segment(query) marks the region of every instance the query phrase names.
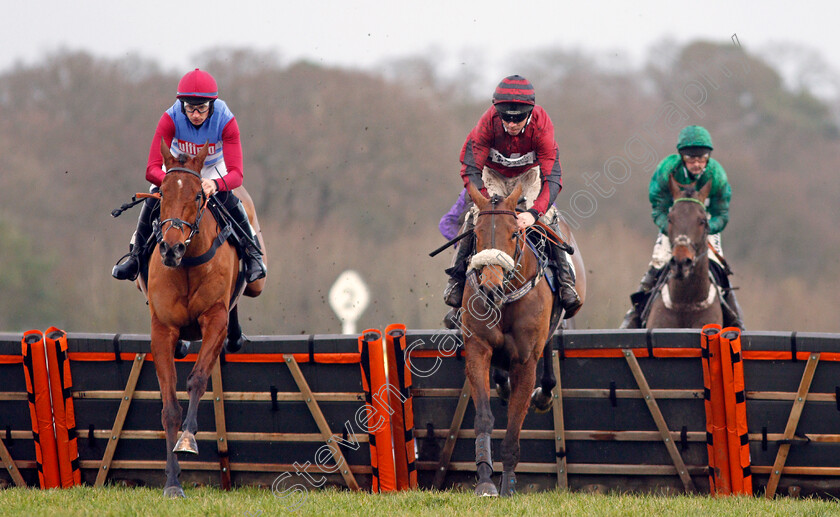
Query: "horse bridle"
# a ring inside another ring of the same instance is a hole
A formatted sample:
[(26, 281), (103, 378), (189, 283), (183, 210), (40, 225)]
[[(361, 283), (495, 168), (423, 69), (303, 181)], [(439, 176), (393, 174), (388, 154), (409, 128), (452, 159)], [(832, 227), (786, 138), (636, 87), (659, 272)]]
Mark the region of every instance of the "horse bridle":
[[(176, 229), (184, 233), (184, 227), (189, 228), (190, 232), (185, 241), (185, 246), (189, 247), (192, 237), (199, 232), (199, 225), (205, 209), (207, 199), (202, 188), (200, 189), (195, 199), (198, 209), (195, 221), (192, 223), (187, 222), (179, 218), (170, 218), (160, 221), (154, 231), (157, 241), (161, 242), (165, 233), (171, 229)], [(165, 174), (176, 172), (185, 172), (191, 174), (201, 180), (201, 176), (198, 172), (182, 167), (174, 167), (166, 170)], [(163, 228), (168, 222), (170, 226), (165, 231)]]
[[(675, 246), (680, 245), (690, 245), (695, 251), (695, 256), (692, 261), (692, 266), (709, 251), (706, 243), (709, 228), (708, 221), (706, 221), (706, 236), (704, 236), (703, 242), (698, 244), (693, 243), (687, 235), (683, 234), (676, 237), (671, 243), (671, 249), (672, 257)], [(674, 204), (683, 201), (689, 201), (697, 203), (705, 210), (705, 204), (699, 199), (688, 197), (674, 199)]]
[[(524, 242), (524, 233), (518, 229), (512, 234), (511, 239), (521, 240), (521, 247), (519, 241), (515, 247), (514, 264), (512, 269), (504, 273), (503, 281), (509, 283), (518, 270), (523, 256)], [(495, 209), (480, 211), (477, 216), (491, 215), (491, 245), (489, 249), (496, 249), (495, 241), (496, 239), (496, 228), (495, 215), (505, 215), (517, 217), (517, 213), (512, 210)], [(495, 194), (490, 200), (493, 206), (499, 203), (502, 198)]]

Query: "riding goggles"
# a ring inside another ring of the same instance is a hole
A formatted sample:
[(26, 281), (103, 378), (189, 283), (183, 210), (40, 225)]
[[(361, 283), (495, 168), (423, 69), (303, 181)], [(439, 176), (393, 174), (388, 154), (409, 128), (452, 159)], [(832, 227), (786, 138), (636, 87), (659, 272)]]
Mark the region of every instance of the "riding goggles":
[(682, 154), (682, 158), (684, 162), (703, 162), (708, 161), (709, 157), (710, 157), (710, 153), (705, 153), (701, 155), (694, 155)]
[(512, 113), (500, 112), (499, 114), (501, 119), (505, 122), (512, 123), (519, 123), (525, 120), (530, 114), (529, 112)]
[(191, 104), (186, 101), (183, 101), (183, 107), (186, 113), (189, 114), (196, 112), (200, 114), (204, 114), (208, 111), (210, 106), (210, 102), (208, 101), (201, 104)]

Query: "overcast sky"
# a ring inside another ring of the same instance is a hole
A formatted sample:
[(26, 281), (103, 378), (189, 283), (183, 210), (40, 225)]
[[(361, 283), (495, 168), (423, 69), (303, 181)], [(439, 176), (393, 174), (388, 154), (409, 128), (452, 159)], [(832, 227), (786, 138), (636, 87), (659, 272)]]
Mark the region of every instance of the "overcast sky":
[(747, 51), (758, 51), (775, 42), (793, 44), (818, 51), (834, 70), (840, 70), (840, 27), (836, 16), (840, 9), (836, 0), (802, 1), (779, 0), (763, 1), (709, 0), (685, 3), (661, 0), (609, 1), (522, 0), (518, 2), (490, 0), (389, 0), (241, 0), (188, 2), (149, 0), (126, 2), (110, 0), (31, 0), (5, 3), (0, 43), (0, 72), (18, 63), (30, 64), (59, 49), (84, 50), (103, 57), (118, 58), (133, 53), (158, 62), (168, 70), (186, 71), (195, 65), (190, 59), (203, 50), (221, 46), (276, 51), (284, 63), (303, 58), (329, 65), (371, 68), (388, 59), (417, 55), (439, 55), (445, 68), (452, 70), (461, 61), (474, 60), (491, 71), (493, 79), (516, 71), (502, 70), (498, 64), (514, 53), (550, 48), (608, 53), (615, 62), (640, 63), (651, 45), (668, 37), (682, 43), (699, 38), (728, 43), (734, 33)]

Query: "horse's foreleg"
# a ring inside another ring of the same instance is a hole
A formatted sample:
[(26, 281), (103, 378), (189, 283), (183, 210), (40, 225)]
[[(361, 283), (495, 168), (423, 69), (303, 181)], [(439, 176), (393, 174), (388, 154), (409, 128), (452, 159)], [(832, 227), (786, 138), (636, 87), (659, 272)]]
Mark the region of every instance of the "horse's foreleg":
[(544, 347), (542, 360), (543, 362), (543, 370), (540, 387), (535, 388), (531, 396), (531, 404), (535, 407), (535, 412), (540, 413), (546, 412), (550, 409), (552, 400), (552, 391), (557, 384), (553, 368), (552, 353), (552, 348), (549, 343)]
[(501, 451), (503, 467), (502, 483), (500, 489), (502, 496), (509, 496), (515, 492), (515, 479), (514, 470), (520, 459), (520, 450), (519, 437), (522, 425), (530, 404), (530, 398), (536, 375), (536, 358), (523, 363), (512, 363), (509, 371), (512, 388), (508, 409), (506, 435), (502, 442)]
[(222, 303), (218, 303), (201, 315), (198, 319), (202, 334), (202, 345), (195, 364), (187, 379), (187, 390), (189, 398), (189, 404), (183, 424), (183, 430), (176, 446), (176, 452), (198, 453), (195, 435), (197, 431), (197, 416), (199, 401), (206, 391), (208, 379), (221, 351), (227, 331), (227, 322), (228, 314), (227, 307)]
[(177, 400), (176, 393), (177, 376), (174, 361), (174, 350), (175, 344), (178, 339), (178, 332), (162, 325), (153, 314), (152, 318), (151, 349), (154, 359), (154, 364), (159, 384), (162, 403), (161, 419), (166, 438), (166, 481), (164, 489), (164, 495), (170, 497), (185, 497), (179, 481), (180, 467), (177, 458), (172, 449), (175, 445), (177, 433), (181, 423), (181, 407)]
[(241, 328), (238, 317), (238, 305), (229, 310), (227, 336), (224, 342), (224, 348), (226, 352), (231, 353), (237, 352), (242, 348), (244, 341)]
[(489, 393), (489, 374), (491, 354), (491, 348), (483, 343), (473, 343), (466, 347), (466, 373), (470, 384), (475, 410), (474, 428), (476, 433), (476, 461), (478, 480), (475, 491), (476, 495), (485, 496), (497, 496), (498, 492), (492, 481), (493, 466), (490, 441), (494, 423), (494, 418), (490, 408)]

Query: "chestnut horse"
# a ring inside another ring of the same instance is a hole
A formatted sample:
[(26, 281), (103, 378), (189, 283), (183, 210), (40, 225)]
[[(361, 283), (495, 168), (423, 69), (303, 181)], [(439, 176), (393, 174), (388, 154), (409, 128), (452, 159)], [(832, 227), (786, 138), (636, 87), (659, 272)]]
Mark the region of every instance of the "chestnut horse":
[[(545, 346), (550, 337), (553, 295), (539, 260), (526, 241), (525, 232), (517, 228), (516, 205), (523, 191), (520, 183), (506, 199), (496, 195), (487, 200), (471, 183), (467, 190), (479, 210), (475, 225), (476, 253), (472, 260), (464, 293), (461, 314), (462, 332), (465, 344), (466, 372), (476, 410), (474, 425), (476, 436), (476, 461), (478, 480), (475, 493), (482, 496), (497, 496), (499, 492), (492, 481), (493, 465), (490, 442), (494, 419), (490, 406), (489, 374), (491, 366), (507, 370), (510, 380), (507, 411), (507, 429), (501, 448), (503, 469), (500, 491), (504, 497), (515, 493), (515, 469), (520, 457), (519, 437), (525, 416), (532, 402), (538, 409), (548, 410), (551, 400), (550, 390), (556, 385), (549, 352), (547, 354), (541, 387), (534, 390), (537, 362), (551, 348)], [(585, 295), (582, 259), (575, 253), (578, 275), (576, 286), (582, 301)]]
[(646, 324), (646, 328), (700, 328), (709, 323), (724, 324), (720, 298), (720, 292), (710, 276), (708, 246), (709, 225), (704, 202), (708, 196), (711, 186), (710, 182), (698, 191), (691, 187), (682, 190), (672, 177), (669, 184), (674, 201), (668, 215), (668, 235), (671, 245), (671, 256), (666, 282), (651, 302)]
[[(209, 148), (205, 143), (195, 158), (184, 155), (176, 160), (162, 140), (161, 147), (166, 173), (160, 188), (160, 222), (156, 232), (158, 240), (157, 253), (152, 253), (149, 262), (147, 293), (151, 316), (151, 348), (163, 403), (162, 422), (166, 437), (167, 457), (164, 496), (185, 497), (179, 481), (180, 467), (175, 452), (197, 454), (196, 432), (198, 404), (207, 387), (207, 383), (228, 336), (229, 312), (243, 286), (237, 287), (239, 271), (237, 252), (229, 242), (207, 205), (208, 200), (202, 191), (200, 173)], [(182, 409), (176, 398), (177, 375), (174, 361), (177, 345), (180, 339), (201, 339), (202, 344), (193, 368), (187, 379), (189, 403), (180, 438), (176, 441), (176, 434), (182, 423)], [(252, 297), (261, 291), (265, 278), (249, 285)], [(232, 320), (236, 315), (235, 310), (231, 312)], [(251, 204), (249, 214), (254, 214)]]

